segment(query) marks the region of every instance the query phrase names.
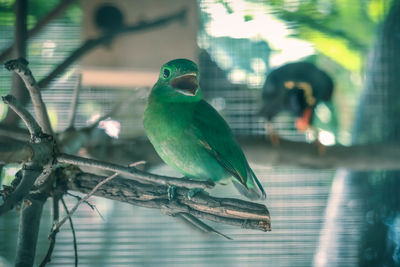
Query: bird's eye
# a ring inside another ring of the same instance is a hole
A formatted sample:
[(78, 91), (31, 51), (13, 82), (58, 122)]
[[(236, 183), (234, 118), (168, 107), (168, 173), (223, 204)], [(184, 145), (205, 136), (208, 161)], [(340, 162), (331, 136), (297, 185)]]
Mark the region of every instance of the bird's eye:
[(170, 70), (168, 69), (164, 69), (163, 73), (163, 77), (166, 78), (168, 78), (170, 75)]

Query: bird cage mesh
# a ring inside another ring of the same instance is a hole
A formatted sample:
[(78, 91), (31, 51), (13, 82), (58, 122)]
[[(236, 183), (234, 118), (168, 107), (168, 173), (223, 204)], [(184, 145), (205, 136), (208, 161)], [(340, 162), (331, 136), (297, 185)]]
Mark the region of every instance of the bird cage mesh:
[[(398, 177), (398, 173), (375, 172), (366, 174), (347, 171), (317, 170), (295, 167), (260, 165), (249, 162), (267, 193), (266, 204), (271, 214), (272, 231), (267, 233), (211, 223), (213, 227), (234, 239), (226, 240), (216, 235), (205, 236), (186, 226), (175, 218), (165, 215), (156, 210), (141, 208), (96, 197), (89, 199), (99, 212), (83, 204), (73, 217), (79, 256), (79, 266), (267, 266), (378, 266), (381, 255), (377, 241), (366, 240), (364, 234), (365, 220), (371, 220), (366, 228), (373, 232), (377, 223), (375, 216), (365, 210), (376, 211), (374, 204), (364, 203), (365, 193), (372, 182), (380, 190), (388, 189), (380, 182), (386, 177)], [(380, 54), (378, 47), (372, 48), (374, 38), (360, 41), (364, 46), (359, 50), (360, 66), (348, 65), (320, 52), (324, 39), (334, 42), (347, 32), (332, 29), (329, 22), (323, 22), (323, 15), (337, 12), (353, 6), (348, 0), (343, 8), (337, 1), (223, 1), (206, 0), (198, 2), (200, 25), (198, 33), (200, 85), (208, 102), (212, 104), (227, 121), (235, 134), (251, 137), (265, 134), (265, 119), (257, 115), (262, 103), (261, 90), (264, 81), (271, 70), (285, 63), (305, 59), (325, 68), (335, 79), (335, 94), (333, 99), (340, 124), (335, 135), (337, 143), (350, 144), (353, 122), (361, 139), (353, 138), (358, 142), (391, 140), (398, 141), (397, 115), (400, 109), (397, 102), (398, 87), (393, 81), (393, 67), (398, 72), (399, 41), (384, 41), (375, 45), (390, 46), (387, 54)], [(108, 113), (118, 104), (124, 107), (108, 119), (120, 124), (119, 140), (143, 136), (142, 115), (150, 88), (115, 88), (83, 87), (80, 93), (75, 127), (79, 128), (87, 126), (97, 118)], [(27, 53), (31, 68), (38, 81), (82, 44), (80, 23), (83, 16), (76, 5), (73, 10), (48, 24), (41, 33), (29, 40)], [(80, 70), (79, 63), (75, 63), (48, 85), (43, 91), (43, 98), (48, 108), (51, 121), (56, 131), (63, 131), (67, 126), (69, 107)], [(12, 266), (15, 255), (16, 237), (18, 230), (18, 213), (14, 210), (0, 217), (0, 266)], [(58, 235), (50, 266), (72, 266), (74, 262), (73, 239), (69, 224), (65, 224)], [(273, 124), (280, 137), (298, 141), (307, 141), (306, 135), (295, 130), (293, 115), (284, 111), (274, 119)], [(391, 235), (391, 264), (399, 264), (399, 217), (395, 209), (379, 225), (390, 225), (381, 235)], [(44, 209), (37, 249), (36, 265), (40, 263), (47, 251), (48, 243), (47, 236), (51, 227), (51, 204), (49, 200)], [(0, 17), (0, 52), (12, 43), (14, 31), (12, 18)], [(0, 73), (0, 95), (9, 93), (11, 85), (11, 74), (3, 69)], [(368, 1), (387, 11), (391, 7), (384, 0)], [(381, 65), (365, 67), (367, 53), (371, 50), (372, 65), (378, 60)], [(77, 200), (72, 196), (66, 196), (66, 204), (71, 207)], [(358, 36), (347, 36), (349, 43), (355, 45)], [(364, 95), (354, 120), (360, 92)], [(234, 190), (227, 189), (230, 197), (240, 197)], [(266, 38), (264, 32), (274, 34), (274, 29), (284, 31)], [(398, 17), (394, 27), (386, 30), (398, 32)], [(296, 30), (300, 27), (310, 27), (299, 34)], [(276, 47), (286, 42), (291, 43), (291, 47)], [(399, 204), (391, 194), (386, 198)], [(31, 1), (30, 8), (35, 5), (43, 1)], [(11, 172), (16, 165), (2, 169)], [(49, 9), (58, 1), (49, 1)], [(5, 104), (0, 104), (0, 111), (5, 110)], [(161, 169), (164, 174), (170, 173), (168, 169)], [(386, 65), (392, 60), (395, 67)], [(394, 38), (397, 33), (386, 33)], [(342, 217), (330, 218), (337, 213)], [(5, 10), (11, 10), (11, 6), (4, 6)], [(376, 19), (383, 22), (384, 15)], [(28, 103), (28, 109), (32, 111), (32, 105)], [(280, 38), (282, 42), (273, 43)]]

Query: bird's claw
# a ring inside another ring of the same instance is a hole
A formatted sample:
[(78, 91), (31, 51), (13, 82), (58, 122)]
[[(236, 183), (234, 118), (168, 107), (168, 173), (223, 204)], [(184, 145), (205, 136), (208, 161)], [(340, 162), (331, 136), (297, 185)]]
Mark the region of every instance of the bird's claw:
[(176, 195), (176, 186), (172, 185), (168, 186), (167, 192), (168, 194), (168, 200), (170, 201), (174, 199)]
[(189, 200), (192, 200), (193, 197), (199, 193), (204, 193), (205, 191), (203, 189), (199, 188), (192, 188), (194, 189), (190, 189), (185, 195)]
[(317, 139), (315, 140), (315, 144), (317, 147), (317, 151), (319, 156), (321, 156), (325, 155), (326, 151), (326, 146), (325, 146)]
[(269, 140), (273, 146), (279, 146), (280, 144), (280, 138), (276, 131), (275, 131), (272, 123), (270, 122), (266, 122), (264, 126), (266, 131), (268, 135)]

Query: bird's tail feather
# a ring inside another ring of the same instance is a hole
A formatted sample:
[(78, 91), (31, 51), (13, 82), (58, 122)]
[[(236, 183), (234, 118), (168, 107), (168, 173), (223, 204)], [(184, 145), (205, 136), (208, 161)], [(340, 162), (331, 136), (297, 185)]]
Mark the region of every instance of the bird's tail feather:
[(241, 183), (235, 179), (234, 181), (233, 179), (233, 183), (237, 190), (243, 195), (252, 200), (262, 200), (266, 198), (266, 194), (261, 184), (251, 169), (250, 169), (248, 173), (248, 179), (252, 179), (254, 186), (251, 188)]

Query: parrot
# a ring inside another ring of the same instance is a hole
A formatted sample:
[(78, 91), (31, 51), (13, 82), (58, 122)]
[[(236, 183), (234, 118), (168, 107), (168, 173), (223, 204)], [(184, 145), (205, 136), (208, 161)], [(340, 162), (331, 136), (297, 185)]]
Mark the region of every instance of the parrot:
[(241, 148), (235, 139), (231, 130), (227, 123), (217, 111), (203, 99), (201, 89), (199, 85), (199, 71), (196, 63), (188, 59), (174, 59), (164, 64), (161, 68), (159, 76), (149, 95), (143, 118), (144, 129), (149, 140), (163, 161), (186, 177), (203, 181), (210, 180), (217, 182), (231, 179), (239, 192), (246, 197), (252, 200), (266, 199), (266, 193), (250, 166)]
[(280, 112), (284, 110), (289, 110), (296, 117), (295, 124), (295, 128), (300, 132), (307, 130), (311, 127), (315, 107), (321, 101), (330, 101), (334, 87), (334, 83), (331, 77), (312, 63), (301, 61), (302, 62), (288, 63), (270, 72), (263, 86), (262, 95), (263, 104), (258, 115), (267, 118), (267, 132), (274, 134), (273, 130), (270, 124), (273, 118)]

